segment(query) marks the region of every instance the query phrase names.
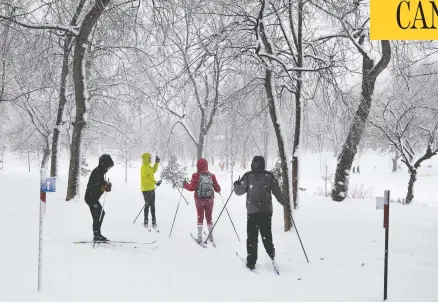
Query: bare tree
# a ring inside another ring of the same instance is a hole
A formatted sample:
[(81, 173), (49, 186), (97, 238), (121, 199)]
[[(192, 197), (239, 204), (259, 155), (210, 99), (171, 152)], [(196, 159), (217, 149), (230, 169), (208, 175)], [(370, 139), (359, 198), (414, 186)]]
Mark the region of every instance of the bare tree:
[(335, 1), (330, 1), (320, 2), (315, 0), (311, 3), (325, 13), (335, 21), (336, 28), (339, 28), (339, 33), (322, 36), (319, 40), (338, 39), (347, 39), (362, 58), (362, 75), (361, 98), (345, 142), (338, 157), (338, 161), (332, 193), (332, 200), (340, 202), (346, 198), (348, 189), (350, 170), (364, 131), (365, 124), (368, 118), (372, 102), (372, 98), (377, 78), (385, 69), (389, 64), (391, 57), (391, 46), (389, 41), (384, 40), (380, 41), (381, 49), (381, 53), (380, 57), (375, 54), (379, 51), (372, 48), (372, 44), (369, 38), (369, 16), (367, 4), (362, 1), (353, 1), (345, 3), (338, 3)]
[(417, 78), (408, 78), (408, 86), (406, 86), (404, 80), (396, 82), (391, 92), (385, 97), (378, 101), (378, 112), (375, 119), (371, 120), (372, 125), (378, 128), (386, 138), (388, 142), (402, 158), (401, 162), (405, 164), (410, 175), (405, 202), (407, 204), (412, 203), (414, 196), (414, 184), (418, 177), (418, 170), (423, 162), (435, 156), (438, 152), (438, 108), (435, 103), (436, 89), (433, 87), (436, 82), (436, 77), (425, 76)]
[[(60, 79), (59, 102), (57, 115), (56, 124), (53, 130), (52, 146), (51, 151), (51, 166), (50, 175), (55, 178), (57, 175), (58, 153), (59, 147), (60, 128), (65, 122), (63, 118), (65, 106), (67, 102), (66, 90), (67, 86), (67, 79), (69, 72), (69, 62), (71, 51), (73, 44), (74, 36), (69, 32), (64, 32), (63, 49), (63, 58)], [(80, 0), (75, 12), (69, 25), (73, 27), (77, 25), (78, 19), (82, 11), (85, 4), (86, 0)]]

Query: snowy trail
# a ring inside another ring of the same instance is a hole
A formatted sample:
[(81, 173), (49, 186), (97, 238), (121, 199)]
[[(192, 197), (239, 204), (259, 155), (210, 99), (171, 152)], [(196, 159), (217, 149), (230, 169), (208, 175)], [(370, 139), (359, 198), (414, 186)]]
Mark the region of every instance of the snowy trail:
[[(152, 250), (146, 246), (103, 247), (72, 243), (76, 241), (91, 239), (91, 216), (84, 200), (64, 202), (65, 191), (49, 194), (44, 229), (43, 292), (36, 293), (38, 237), (38, 174), (18, 170), (0, 173), (0, 193), (1, 199), (0, 222), (1, 239), (0, 260), (0, 300), (80, 300), (215, 301), (334, 301), (381, 301), (383, 296), (383, 260), (384, 230), (382, 226), (382, 212), (376, 210), (374, 200), (348, 200), (342, 203), (334, 203), (327, 199), (309, 194), (302, 196), (301, 207), (294, 216), (310, 261), (307, 263), (295, 233), (283, 233), (282, 208), (274, 201), (273, 234), (281, 276), (276, 275), (259, 239), (258, 276), (249, 272), (235, 254), (246, 255), (246, 214), (244, 197), (232, 196), (228, 207), (242, 242), (238, 242), (225, 211), (215, 230), (216, 248), (203, 248), (195, 244), (188, 234), (196, 229), (196, 216), (192, 193), (183, 192), (190, 205), (181, 202), (172, 237), (168, 237), (178, 200), (178, 192), (166, 183), (157, 189), (157, 221), (161, 232), (147, 232), (142, 225), (142, 214), (136, 224), (131, 223), (144, 204), (140, 193), (137, 167), (131, 170), (129, 183), (124, 183), (121, 168), (115, 167), (109, 174), (114, 190), (108, 194), (105, 207), (107, 213), (102, 230), (103, 234), (112, 240), (137, 241), (157, 240), (158, 249)], [(435, 284), (438, 279), (438, 208), (420, 204), (407, 207), (397, 204), (391, 204), (389, 300), (438, 301), (438, 291)], [(229, 175), (218, 173), (224, 198), (229, 197)], [(215, 220), (223, 205), (217, 196), (213, 216)], [(66, 176), (61, 175), (58, 188), (65, 188)], [(86, 182), (84, 178), (81, 183), (82, 197)]]

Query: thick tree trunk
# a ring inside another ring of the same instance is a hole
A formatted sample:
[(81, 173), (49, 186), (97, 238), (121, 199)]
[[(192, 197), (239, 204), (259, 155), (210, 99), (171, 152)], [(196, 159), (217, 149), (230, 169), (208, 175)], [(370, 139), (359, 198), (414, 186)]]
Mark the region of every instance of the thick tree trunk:
[(263, 148), (264, 157), (266, 160), (267, 163), (268, 161), (268, 153), (269, 137), (268, 120), (268, 114), (266, 111), (266, 113), (264, 116), (264, 120), (263, 139)]
[(289, 172), (287, 162), (287, 152), (285, 148), (285, 143), (282, 138), (287, 136), (282, 133), (281, 127), (278, 122), (279, 122), (279, 117), (277, 117), (277, 113), (273, 90), (277, 88), (271, 86), (273, 76), (271, 70), (266, 70), (264, 86), (267, 94), (269, 109), (277, 140), (279, 152), (281, 163), (283, 184), (282, 188), (282, 192), (285, 200), (284, 211), (284, 231), (290, 231), (292, 227), (292, 210), (290, 200), (289, 176)]
[[(67, 102), (66, 93), (66, 88), (67, 78), (69, 70), (69, 58), (71, 50), (72, 36), (70, 33), (66, 33), (66, 36), (64, 40), (63, 51), (63, 63), (62, 65), (61, 76), (59, 98), (59, 103), (58, 107), (56, 124), (53, 131), (52, 145), (51, 168), (50, 174), (53, 178), (57, 176), (58, 162), (59, 140), (60, 134), (60, 128), (63, 123), (63, 117), (65, 106)], [(86, 0), (81, 0), (78, 6), (70, 24), (73, 26), (76, 25), (79, 16), (82, 10)]]
[(200, 132), (198, 145), (197, 146), (197, 159), (198, 159), (202, 158), (204, 154), (205, 144), (205, 137), (206, 135), (202, 129)]
[[(292, 192), (294, 208), (297, 208), (299, 204), (298, 190), (299, 186), (299, 160), (300, 144), (302, 123), (303, 111), (301, 102), (302, 82), (302, 71), (297, 71), (297, 76), (295, 96), (295, 113), (296, 115), (295, 119), (294, 140), (293, 144), (292, 165)], [(303, 1), (299, 0), (298, 7), (298, 26), (297, 59), (297, 67), (303, 67), (302, 33), (303, 23)]]
[(341, 202), (346, 198), (348, 190), (349, 178), (351, 167), (364, 131), (365, 124), (368, 118), (372, 101), (372, 96), (377, 76), (385, 69), (389, 62), (391, 57), (391, 50), (389, 41), (381, 41), (382, 45), (382, 59), (375, 65), (373, 60), (363, 55), (362, 72), (362, 77), (361, 98), (359, 106), (354, 116), (352, 124), (349, 131), (345, 142), (339, 155), (331, 197), (334, 201)]
[(414, 196), (414, 184), (417, 179), (417, 170), (415, 169), (411, 170), (410, 171), (410, 177), (408, 185), (408, 189), (405, 202), (406, 204), (410, 204), (413, 200)]
[(74, 54), (73, 69), (73, 75), (75, 87), (76, 114), (73, 131), (70, 158), (69, 174), (66, 200), (68, 201), (72, 199), (77, 195), (79, 188), (80, 161), (81, 159), (81, 145), (83, 133), (86, 123), (84, 116), (86, 112), (86, 106), (88, 96), (86, 90), (86, 81), (84, 61), (86, 54), (86, 48), (89, 36), (95, 25), (105, 9), (105, 7), (109, 4), (110, 0), (98, 0), (88, 12), (85, 17), (80, 28), (79, 35), (76, 39)]

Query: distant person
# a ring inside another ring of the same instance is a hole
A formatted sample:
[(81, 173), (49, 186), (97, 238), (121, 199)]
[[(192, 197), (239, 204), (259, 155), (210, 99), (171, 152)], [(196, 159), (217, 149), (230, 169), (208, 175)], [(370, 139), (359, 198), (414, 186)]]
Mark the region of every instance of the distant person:
[[(210, 233), (213, 227), (212, 214), (214, 203), (214, 192), (221, 193), (221, 188), (218, 183), (215, 175), (208, 171), (208, 161), (204, 158), (200, 158), (197, 162), (197, 172), (193, 174), (189, 184), (185, 179), (183, 186), (187, 191), (194, 191), (194, 196), (197, 213), (197, 225), (198, 237), (197, 239), (198, 243), (202, 243), (202, 238), (204, 215), (207, 222), (207, 227), (210, 235)], [(209, 241), (214, 242), (213, 235), (211, 233)]]
[(93, 241), (110, 241), (101, 234), (101, 228), (105, 213), (99, 201), (101, 195), (105, 192), (110, 192), (112, 188), (112, 184), (105, 178), (107, 171), (115, 165), (109, 154), (103, 154), (99, 159), (99, 163), (97, 167), (92, 171), (88, 182), (86, 191), (85, 196), (85, 201), (89, 207), (93, 220), (93, 234), (94, 236)]
[(253, 270), (257, 261), (258, 256), (257, 252), (258, 248), (258, 234), (260, 233), (266, 252), (273, 261), (275, 257), (275, 250), (272, 237), (272, 219), (273, 209), (271, 192), (273, 193), (280, 204), (284, 205), (284, 199), (278, 182), (272, 173), (265, 170), (265, 159), (261, 156), (254, 156), (251, 166), (251, 171), (247, 172), (240, 178), (234, 182), (234, 192), (239, 195), (247, 194), (246, 202), (247, 214), (247, 258), (246, 265), (249, 269)]
[(155, 229), (159, 228), (157, 226), (155, 211), (155, 188), (161, 184), (161, 181), (156, 182), (154, 176), (158, 169), (160, 158), (156, 155), (154, 166), (151, 166), (152, 157), (150, 153), (144, 153), (142, 155), (141, 178), (141, 189), (144, 199), (145, 203), (144, 214), (144, 226), (149, 228), (148, 224), (149, 210), (150, 209), (152, 220), (152, 227)]

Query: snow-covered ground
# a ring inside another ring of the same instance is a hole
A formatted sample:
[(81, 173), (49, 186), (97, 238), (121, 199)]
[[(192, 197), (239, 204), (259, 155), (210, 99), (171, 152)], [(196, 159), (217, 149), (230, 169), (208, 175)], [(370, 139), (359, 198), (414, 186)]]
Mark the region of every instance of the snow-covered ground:
[[(82, 199), (65, 203), (66, 173), (61, 174), (58, 180), (58, 192), (47, 195), (47, 209), (44, 226), (43, 275), (42, 293), (37, 293), (38, 224), (39, 220), (39, 177), (37, 169), (27, 173), (26, 163), (10, 159), (0, 175), (0, 300), (41, 300), (179, 301), (381, 301), (383, 297), (384, 242), (383, 213), (375, 208), (375, 199), (365, 200), (348, 199), (340, 204), (313, 194), (318, 187), (324, 188), (320, 170), (320, 155), (307, 154), (303, 156), (301, 186), (308, 190), (301, 192), (301, 203), (294, 219), (311, 263), (307, 263), (295, 232), (284, 233), (282, 208), (274, 201), (273, 234), (281, 275), (276, 277), (260, 240), (259, 247), (258, 276), (251, 273), (235, 255), (236, 251), (245, 256), (246, 224), (245, 197), (232, 196), (228, 206), (241, 240), (240, 244), (225, 212), (215, 228), (216, 248), (203, 249), (190, 238), (189, 233), (196, 230), (196, 215), (192, 193), (184, 192), (189, 206), (182, 199), (171, 239), (169, 234), (179, 197), (178, 191), (168, 184), (160, 185), (156, 195), (157, 219), (161, 233), (147, 232), (141, 224), (142, 214), (136, 224), (131, 224), (144, 203), (139, 187), (139, 163), (129, 169), (128, 183), (124, 183), (124, 173), (121, 165), (117, 165), (107, 174), (113, 184), (113, 191), (107, 194), (105, 208), (107, 213), (101, 233), (113, 240), (158, 241), (152, 245), (125, 245), (117, 248), (72, 243), (74, 241), (91, 239), (91, 214)], [(438, 159), (434, 159), (421, 168), (416, 186), (415, 201), (411, 206), (391, 203), (388, 298), (393, 301), (438, 301), (438, 185)], [(391, 190), (391, 199), (404, 198), (409, 174), (404, 170), (391, 174), (389, 158), (367, 153), (360, 158), (361, 174), (351, 176), (351, 186), (363, 184), (375, 196), (382, 196), (384, 188)], [(230, 194), (230, 173), (220, 172), (217, 166), (210, 169), (218, 175), (225, 200)], [(322, 156), (322, 164), (326, 156), (330, 174), (334, 171), (336, 159), (328, 154)], [(222, 208), (221, 198), (217, 195), (214, 211), (215, 220)], [(88, 179), (83, 177), (81, 184), (81, 198)], [(90, 161), (90, 166), (95, 166), (97, 160)]]

